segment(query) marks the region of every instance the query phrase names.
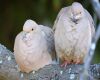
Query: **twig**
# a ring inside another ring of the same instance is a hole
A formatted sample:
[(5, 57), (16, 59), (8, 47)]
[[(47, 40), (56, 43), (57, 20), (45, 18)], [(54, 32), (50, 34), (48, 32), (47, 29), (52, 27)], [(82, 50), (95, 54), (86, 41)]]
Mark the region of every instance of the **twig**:
[[(96, 46), (98, 39), (99, 41), (100, 35), (100, 22), (99, 24), (94, 37), (93, 38), (93, 39), (89, 52), (85, 58), (84, 61), (84, 70), (81, 76), (80, 75), (80, 80), (85, 80), (89, 78), (87, 77), (90, 76), (91, 80), (93, 80), (93, 77), (88, 74), (88, 70), (90, 66), (90, 64), (92, 60)], [(93, 7), (96, 13), (100, 20), (100, 5), (99, 0), (90, 0)], [(84, 79), (84, 78), (85, 78), (86, 79)]]
[(99, 0), (90, 0), (91, 3), (96, 13), (99, 18), (100, 21), (100, 4)]

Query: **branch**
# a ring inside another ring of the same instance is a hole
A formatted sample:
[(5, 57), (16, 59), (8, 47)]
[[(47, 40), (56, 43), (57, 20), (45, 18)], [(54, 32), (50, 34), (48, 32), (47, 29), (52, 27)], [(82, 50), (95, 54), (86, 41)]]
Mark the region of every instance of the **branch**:
[[(7, 48), (0, 44), (0, 80), (79, 80), (80, 72), (82, 72), (83, 68), (83, 65), (68, 65), (67, 68), (61, 68), (59, 65), (55, 64), (46, 66), (43, 68), (39, 70), (33, 74), (33, 72), (29, 73), (30, 74), (20, 72), (18, 71), (17, 66), (13, 53), (7, 49)], [(93, 64), (95, 65), (91, 65), (89, 71), (88, 69), (89, 74), (95, 78), (95, 79), (99, 79), (100, 77), (100, 64)]]
[[(93, 57), (96, 46), (98, 39), (99, 41), (100, 35), (100, 24), (99, 22), (98, 29), (97, 27), (96, 32), (93, 38), (91, 46), (89, 51), (87, 55), (84, 60), (84, 70), (81, 75), (80, 78), (80, 80), (85, 80), (83, 79), (88, 80), (88, 76), (90, 76), (91, 79), (94, 80), (94, 77), (88, 74), (88, 70), (90, 67), (91, 62)], [(91, 3), (96, 13), (100, 20), (100, 5), (99, 0), (90, 0)], [(99, 76), (100, 76), (100, 75), (99, 74)]]
[(100, 4), (99, 0), (90, 0), (91, 3), (95, 11), (95, 12), (99, 18), (100, 21)]

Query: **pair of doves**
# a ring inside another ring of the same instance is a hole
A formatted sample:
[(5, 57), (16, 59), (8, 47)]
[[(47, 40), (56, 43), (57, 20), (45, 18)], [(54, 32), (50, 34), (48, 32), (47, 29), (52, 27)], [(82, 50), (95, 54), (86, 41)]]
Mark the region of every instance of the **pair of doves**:
[(75, 1), (72, 5), (61, 9), (55, 21), (53, 28), (53, 30), (50, 28), (42, 25), (38, 25), (35, 21), (31, 20), (27, 20), (25, 23), (23, 27), (23, 31), (18, 34), (15, 39), (14, 48), (14, 53), (15, 59), (19, 67), (20, 71), (28, 73), (32, 71), (36, 71), (42, 68), (46, 65), (52, 64), (54, 60), (58, 59), (56, 60), (63, 66), (67, 66), (65, 65), (73, 63), (75, 64), (79, 64), (83, 63), (83, 61), (89, 50), (91, 44), (92, 38), (93, 37), (95, 33), (94, 24), (93, 20), (91, 16), (86, 9), (84, 9), (82, 5), (80, 3), (76, 2)]

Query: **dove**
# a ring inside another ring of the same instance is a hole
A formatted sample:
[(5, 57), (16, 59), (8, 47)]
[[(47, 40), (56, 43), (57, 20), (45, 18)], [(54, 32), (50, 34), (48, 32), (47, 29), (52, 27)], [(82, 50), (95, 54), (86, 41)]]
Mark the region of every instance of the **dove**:
[(23, 27), (23, 31), (22, 31), (16, 36), (14, 46), (14, 53), (15, 59), (17, 63), (20, 70), (20, 71), (28, 73), (32, 71), (37, 71), (41, 68), (42, 68), (47, 65), (52, 64), (52, 61), (55, 60), (55, 52), (54, 39), (53, 30), (50, 28), (42, 25), (38, 25), (35, 21), (29, 19), (29, 20), (26, 21)]
[(88, 11), (85, 9), (84, 8), (80, 3), (76, 2), (73, 2), (75, 3), (71, 3), (73, 4), (67, 7), (62, 8), (58, 14), (53, 26), (55, 42), (55, 47), (57, 55), (57, 61), (62, 65), (60, 66), (65, 66), (69, 64), (83, 64), (84, 59), (85, 57), (88, 53), (91, 43), (93, 37), (95, 33), (94, 23), (92, 18)]

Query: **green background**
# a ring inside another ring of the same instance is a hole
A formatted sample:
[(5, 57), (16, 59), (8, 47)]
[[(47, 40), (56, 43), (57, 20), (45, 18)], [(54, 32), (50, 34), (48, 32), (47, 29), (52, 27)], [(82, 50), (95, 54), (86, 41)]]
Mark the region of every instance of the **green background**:
[[(91, 5), (89, 1), (90, 0), (0, 0), (0, 43), (6, 46), (6, 47), (12, 51), (13, 51), (14, 41), (14, 40), (16, 36), (22, 29), (24, 23), (27, 19), (31, 19), (36, 21), (39, 24), (41, 24), (52, 27), (55, 20), (58, 12), (59, 12), (62, 7), (65, 7), (71, 5), (74, 1), (78, 1), (78, 2), (82, 3), (82, 4), (90, 13), (94, 18), (95, 14)], [(100, 39), (97, 44), (97, 45), (94, 58), (93, 57), (93, 62), (95, 63), (99, 63), (100, 61), (100, 53), (99, 55), (100, 49)]]

